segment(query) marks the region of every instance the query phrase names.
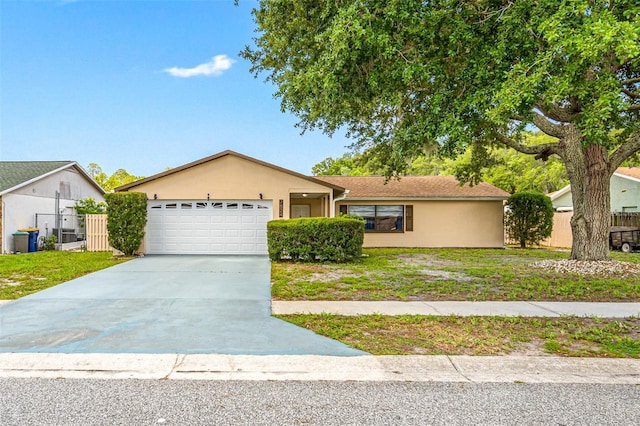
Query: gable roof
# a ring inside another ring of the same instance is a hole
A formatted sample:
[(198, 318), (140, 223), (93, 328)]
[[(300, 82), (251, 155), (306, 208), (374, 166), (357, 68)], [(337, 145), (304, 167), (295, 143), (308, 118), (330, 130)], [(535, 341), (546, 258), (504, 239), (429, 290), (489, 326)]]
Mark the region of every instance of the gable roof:
[(465, 184), (461, 186), (456, 178), (452, 176), (404, 176), (399, 179), (391, 179), (385, 184), (384, 176), (317, 176), (318, 179), (346, 188), (349, 192), (346, 199), (378, 199), (385, 198), (389, 199), (410, 198), (437, 199), (505, 199), (509, 197), (509, 193), (485, 182), (472, 186)]
[(239, 153), (230, 150), (226, 150), (219, 153), (201, 159), (148, 177), (119, 187), (114, 189), (116, 192), (128, 190), (145, 183), (159, 179), (185, 170), (191, 168), (228, 156), (232, 156), (246, 160), (262, 166), (306, 180), (327, 187), (331, 188), (341, 193), (346, 189), (338, 185), (327, 182), (292, 171)]
[[(616, 169), (613, 175), (626, 179), (628, 179), (633, 181), (640, 182), (640, 167), (620, 167)], [(557, 199), (567, 193), (571, 191), (571, 185), (567, 185), (559, 190), (548, 195), (552, 201)]]
[(106, 192), (88, 175), (88, 173), (74, 161), (0, 161), (0, 195), (11, 192), (62, 170), (69, 168), (74, 168), (80, 173), (95, 187), (102, 193)]

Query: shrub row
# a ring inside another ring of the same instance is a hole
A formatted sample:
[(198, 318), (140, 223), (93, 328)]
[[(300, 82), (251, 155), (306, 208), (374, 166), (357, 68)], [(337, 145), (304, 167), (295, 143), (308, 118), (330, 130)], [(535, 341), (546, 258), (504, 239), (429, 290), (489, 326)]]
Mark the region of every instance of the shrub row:
[(364, 221), (358, 217), (325, 218), (317, 217), (270, 221), (267, 225), (269, 259), (276, 261), (284, 259), (290, 259), (294, 261), (323, 261), (342, 262), (351, 260), (361, 256), (364, 236)]

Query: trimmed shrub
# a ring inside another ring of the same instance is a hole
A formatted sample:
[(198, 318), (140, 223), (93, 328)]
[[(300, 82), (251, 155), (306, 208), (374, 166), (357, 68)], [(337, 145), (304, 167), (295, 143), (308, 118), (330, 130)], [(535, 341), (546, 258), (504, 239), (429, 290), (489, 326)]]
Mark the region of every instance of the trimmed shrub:
[(521, 248), (525, 248), (528, 244), (533, 245), (537, 245), (544, 239), (550, 236), (552, 231), (554, 210), (550, 198), (542, 193), (526, 191), (517, 193), (509, 197), (506, 204), (507, 208), (505, 216), (507, 231), (509, 238), (519, 242)]
[(107, 228), (109, 239), (109, 244), (114, 248), (129, 256), (133, 255), (135, 251), (139, 248), (144, 236), (144, 231), (147, 220), (147, 196), (145, 193), (134, 192), (106, 193), (105, 195), (107, 206)]
[(361, 218), (345, 217), (329, 218), (316, 217), (271, 221), (267, 225), (269, 259), (276, 261), (284, 259), (290, 259), (294, 261), (320, 261), (343, 262), (361, 257), (364, 234), (364, 222)]

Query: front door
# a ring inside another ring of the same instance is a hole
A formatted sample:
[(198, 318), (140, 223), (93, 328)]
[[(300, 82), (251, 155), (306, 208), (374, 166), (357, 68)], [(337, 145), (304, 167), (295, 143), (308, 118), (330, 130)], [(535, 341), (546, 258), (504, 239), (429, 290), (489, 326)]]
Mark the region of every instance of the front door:
[(310, 205), (306, 204), (308, 205), (292, 205), (291, 208), (291, 218), (295, 218), (310, 217)]

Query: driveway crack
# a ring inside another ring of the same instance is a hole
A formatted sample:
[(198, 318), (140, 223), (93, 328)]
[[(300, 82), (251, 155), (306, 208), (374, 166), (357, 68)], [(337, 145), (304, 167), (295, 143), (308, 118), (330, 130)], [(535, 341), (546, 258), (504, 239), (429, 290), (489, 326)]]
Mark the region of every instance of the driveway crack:
[(186, 358), (186, 354), (176, 354), (176, 358), (175, 359), (174, 364), (168, 373), (163, 377), (159, 380), (168, 380), (173, 373), (177, 371), (177, 370), (183, 363)]
[(459, 370), (459, 368), (454, 361), (451, 356), (447, 355), (446, 357), (449, 361), (458, 374), (463, 377), (463, 378), (469, 382), (474, 382), (471, 378), (464, 374), (460, 368)]

